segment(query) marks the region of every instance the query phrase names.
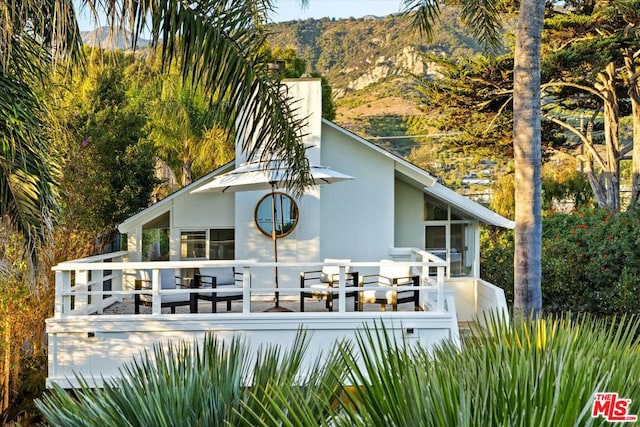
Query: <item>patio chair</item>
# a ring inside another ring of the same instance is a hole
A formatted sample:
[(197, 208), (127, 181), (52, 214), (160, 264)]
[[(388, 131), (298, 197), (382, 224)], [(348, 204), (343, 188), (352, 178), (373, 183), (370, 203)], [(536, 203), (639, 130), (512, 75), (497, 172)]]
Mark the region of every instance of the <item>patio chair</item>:
[[(363, 311), (363, 303), (373, 303), (381, 305), (381, 311), (385, 311), (387, 305), (391, 305), (394, 312), (397, 311), (398, 304), (409, 302), (413, 302), (415, 311), (420, 311), (419, 300), (419, 290), (405, 290), (398, 291), (392, 288), (399, 286), (419, 286), (419, 275), (411, 275), (411, 267), (389, 260), (381, 260), (378, 274), (363, 275), (359, 285), (359, 291), (357, 297), (358, 310)], [(373, 286), (389, 288), (390, 289), (370, 290), (364, 290), (368, 287)]]
[[(188, 287), (181, 277), (175, 275), (175, 269), (160, 269), (160, 288), (163, 290), (184, 288)], [(189, 293), (177, 293), (168, 295), (167, 294), (161, 295), (161, 308), (169, 307), (174, 314), (177, 306), (191, 305), (191, 297)], [(138, 270), (138, 279), (135, 280), (135, 290), (152, 290), (152, 272), (149, 270)], [(152, 294), (136, 294), (134, 300), (135, 314), (139, 314), (140, 310), (140, 305), (152, 306)]]
[[(302, 272), (300, 276), (300, 288), (309, 290), (300, 292), (300, 311), (305, 312), (305, 297), (318, 299), (327, 301), (325, 305), (329, 311), (333, 311), (333, 301), (339, 298), (339, 285), (340, 267), (337, 265), (326, 265), (320, 270)], [(345, 285), (348, 287), (355, 287), (358, 282), (358, 272), (350, 271), (350, 267), (346, 265), (345, 272)], [(324, 259), (325, 264), (330, 263), (346, 264), (352, 261), (349, 259)], [(347, 291), (346, 297), (355, 296), (355, 291)], [(357, 308), (354, 299), (354, 311)]]
[[(222, 301), (227, 303), (227, 311), (231, 311), (231, 303), (235, 300), (242, 300), (243, 296), (242, 273), (237, 271), (232, 267), (213, 267), (209, 268), (199, 268), (199, 270), (194, 276), (194, 288), (232, 289), (236, 292), (220, 292), (200, 293), (194, 294), (198, 300), (204, 300), (211, 301), (212, 305), (212, 313), (217, 313), (217, 303)], [(197, 304), (195, 304), (195, 312), (198, 312)]]

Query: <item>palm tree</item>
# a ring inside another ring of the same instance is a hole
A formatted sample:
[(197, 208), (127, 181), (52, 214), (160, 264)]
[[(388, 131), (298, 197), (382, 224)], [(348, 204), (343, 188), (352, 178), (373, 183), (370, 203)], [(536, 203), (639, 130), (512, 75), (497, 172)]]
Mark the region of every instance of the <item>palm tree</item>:
[[(513, 140), (515, 156), (515, 214), (514, 293), (514, 309), (527, 315), (536, 315), (541, 309), (541, 250), (542, 244), (541, 197), (541, 119), (540, 96), (540, 52), (545, 2), (541, 0), (521, 0), (519, 12), (514, 63), (514, 79)], [(462, 8), (461, 21), (470, 23), (470, 31), (486, 46), (497, 46), (499, 41), (500, 13), (497, 1), (464, 0), (460, 3)], [(439, 16), (440, 4), (429, 0), (403, 0), (405, 12), (414, 12), (414, 22), (424, 35), (431, 36), (433, 25)]]
[(148, 126), (150, 130), (149, 137), (154, 143), (162, 159), (168, 163), (173, 159), (177, 159), (181, 169), (182, 186), (190, 185), (193, 180), (194, 169), (202, 165), (206, 165), (206, 172), (229, 161), (232, 156), (233, 149), (227, 133), (218, 126), (213, 106), (203, 100), (201, 92), (182, 84), (176, 76), (169, 76), (163, 80), (160, 98), (152, 101), (150, 111)]
[(541, 209), (541, 111), (540, 92), (541, 80), (540, 73), (541, 39), (544, 15), (545, 0), (521, 0), (517, 30), (514, 63), (513, 128), (515, 171), (515, 222), (514, 285), (514, 310), (527, 315), (536, 315), (542, 309), (541, 275), (542, 226)]
[[(180, 63), (183, 79), (202, 87), (217, 107), (216, 115), (229, 130), (236, 126), (237, 133), (243, 137), (242, 146), (250, 159), (259, 156), (279, 156), (288, 163), (290, 185), (300, 192), (310, 181), (300, 130), (303, 121), (293, 119), (286, 96), (269, 74), (263, 44), (265, 39), (261, 25), (272, 5), (270, 0), (251, 0), (237, 1), (211, 0), (188, 4), (178, 1), (82, 0), (79, 11), (89, 8), (96, 20), (103, 12), (110, 27), (122, 29), (126, 26), (133, 30), (133, 45), (138, 35), (150, 28), (154, 46), (162, 43), (162, 64), (167, 70), (174, 61)], [(55, 168), (48, 155), (46, 140), (47, 119), (40, 107), (37, 93), (51, 65), (82, 63), (82, 44), (72, 0), (49, 2), (26, 0), (18, 3), (4, 0), (0, 4), (0, 16), (2, 27), (0, 34), (0, 91), (3, 95), (0, 105), (0, 136), (2, 143), (0, 154), (0, 216), (4, 225), (21, 233), (31, 254), (35, 254), (36, 243), (46, 234), (55, 212)]]
[[(80, 39), (71, 0), (58, 2), (0, 2), (1, 29), (0, 35), (0, 141), (0, 227), (4, 230), (17, 233), (22, 236), (29, 260), (36, 261), (37, 247), (47, 237), (50, 230), (50, 219), (56, 212), (56, 186), (57, 166), (48, 149), (48, 118), (40, 96), (44, 80), (50, 65), (63, 54), (76, 59), (80, 52)], [(2, 233), (3, 239), (8, 237), (6, 233)]]

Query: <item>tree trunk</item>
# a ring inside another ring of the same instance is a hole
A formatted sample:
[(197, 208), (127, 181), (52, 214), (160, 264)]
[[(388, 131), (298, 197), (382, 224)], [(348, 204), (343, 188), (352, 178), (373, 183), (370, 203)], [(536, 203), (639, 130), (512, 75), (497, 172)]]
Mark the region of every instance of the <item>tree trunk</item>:
[(541, 236), (542, 232), (541, 209), (541, 124), (540, 75), (541, 38), (543, 23), (545, 2), (541, 0), (523, 0), (520, 5), (519, 18), (517, 27), (514, 66), (514, 122), (513, 126), (515, 173), (515, 242), (514, 265), (514, 308), (517, 313), (527, 316), (536, 316), (542, 308), (541, 277)]
[(604, 112), (604, 132), (606, 152), (606, 161), (607, 169), (603, 171), (603, 175), (606, 193), (606, 207), (612, 211), (619, 210), (620, 206), (620, 166), (619, 127), (619, 111), (615, 80), (615, 65), (609, 62), (605, 71), (598, 76), (600, 82), (595, 87), (601, 92), (604, 102), (603, 108)]
[(627, 83), (629, 87), (628, 92), (630, 97), (632, 108), (632, 124), (633, 128), (632, 153), (632, 170), (631, 197), (628, 209), (633, 210), (637, 209), (640, 199), (640, 90), (638, 78), (638, 73), (636, 69), (634, 54), (629, 48), (624, 51), (625, 66), (628, 78)]
[(192, 167), (193, 161), (189, 160), (184, 160), (182, 164), (182, 186), (184, 187), (192, 183)]

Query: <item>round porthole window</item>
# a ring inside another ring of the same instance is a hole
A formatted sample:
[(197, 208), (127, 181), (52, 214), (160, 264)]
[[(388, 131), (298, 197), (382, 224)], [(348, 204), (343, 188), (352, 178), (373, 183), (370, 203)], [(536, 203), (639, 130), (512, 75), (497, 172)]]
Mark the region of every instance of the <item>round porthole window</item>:
[(272, 237), (272, 233), (275, 229), (275, 234), (276, 238), (281, 238), (291, 233), (297, 225), (299, 217), (299, 213), (297, 205), (293, 199), (289, 195), (279, 192), (276, 192), (265, 195), (258, 203), (255, 210), (255, 222), (260, 231), (268, 237)]

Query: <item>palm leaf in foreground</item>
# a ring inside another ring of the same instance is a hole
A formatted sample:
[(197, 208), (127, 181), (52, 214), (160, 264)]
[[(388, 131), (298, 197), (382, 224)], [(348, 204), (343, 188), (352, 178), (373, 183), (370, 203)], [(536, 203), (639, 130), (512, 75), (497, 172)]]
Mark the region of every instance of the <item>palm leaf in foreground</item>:
[(263, 160), (275, 157), (282, 159), (288, 167), (287, 185), (294, 193), (301, 194), (305, 187), (312, 183), (302, 141), (305, 118), (295, 117), (296, 109), (287, 93), (268, 71), (268, 57), (264, 48), (266, 39), (261, 25), (273, 3), (268, 0), (245, 0), (241, 1), (211, 0), (198, 2), (111, 0), (85, 1), (81, 3), (95, 10), (107, 10), (107, 21), (134, 29), (134, 40), (149, 24), (153, 45), (162, 44), (162, 62), (167, 69), (175, 60), (181, 65), (183, 79), (203, 88), (217, 109), (216, 117), (230, 129), (237, 127), (237, 134), (241, 139), (241, 145), (249, 160)]
[[(249, 353), (249, 347), (236, 337), (228, 344), (212, 335), (207, 335), (200, 346), (187, 343), (160, 345), (121, 369), (122, 378), (105, 382), (103, 389), (90, 388), (84, 379), (78, 378), (83, 385), (73, 396), (58, 386), (36, 403), (51, 425), (64, 426), (91, 425), (168, 426), (196, 426), (257, 425), (271, 414), (282, 412), (281, 401), (270, 398), (279, 390), (300, 390), (299, 394), (314, 395), (317, 399), (300, 400), (307, 407), (317, 409), (315, 418), (324, 417), (328, 410), (326, 404), (328, 393), (335, 393), (337, 381), (333, 366), (337, 370), (336, 355), (311, 363), (308, 370), (303, 363), (308, 343), (308, 335), (301, 331), (293, 345), (285, 351), (276, 346), (261, 347), (256, 354)], [(296, 411), (287, 411), (288, 416)]]
[[(604, 418), (591, 418), (591, 409), (595, 392), (617, 392), (621, 396), (629, 398), (640, 395), (640, 384), (636, 380), (640, 374), (640, 341), (638, 337), (640, 319), (636, 317), (618, 319), (612, 323), (585, 317), (573, 319), (568, 316), (561, 319), (548, 319), (531, 322), (520, 320), (513, 324), (492, 320), (489, 330), (477, 329), (472, 340), (461, 349), (448, 342), (431, 352), (424, 349), (411, 349), (387, 334), (367, 331), (357, 345), (362, 358), (358, 364), (348, 352), (344, 353), (350, 370), (349, 380), (361, 386), (348, 389), (342, 416), (338, 418), (337, 425), (387, 426), (425, 426), (528, 425), (545, 426), (608, 425)], [(630, 414), (639, 413), (640, 402), (634, 401)]]

